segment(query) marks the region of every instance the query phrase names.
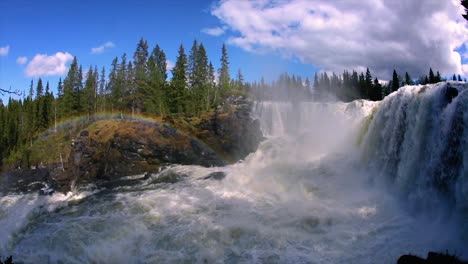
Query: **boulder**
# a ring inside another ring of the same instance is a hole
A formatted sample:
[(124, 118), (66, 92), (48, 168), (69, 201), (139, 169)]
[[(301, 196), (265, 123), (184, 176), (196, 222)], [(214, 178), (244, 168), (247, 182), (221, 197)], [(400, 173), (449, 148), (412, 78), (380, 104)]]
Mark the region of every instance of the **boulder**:
[(82, 131), (79, 137), (74, 140), (72, 150), (69, 156), (67, 173), (60, 177), (60, 191), (67, 191), (67, 186), (78, 184), (95, 183), (101, 181), (110, 181), (115, 182), (119, 177), (138, 174), (142, 174), (146, 172), (158, 171), (160, 167), (171, 164), (198, 165), (207, 167), (212, 166), (221, 166), (225, 163), (219, 155), (202, 142), (186, 135), (169, 126), (155, 123), (151, 123), (133, 120), (100, 120), (93, 123), (93, 131)]

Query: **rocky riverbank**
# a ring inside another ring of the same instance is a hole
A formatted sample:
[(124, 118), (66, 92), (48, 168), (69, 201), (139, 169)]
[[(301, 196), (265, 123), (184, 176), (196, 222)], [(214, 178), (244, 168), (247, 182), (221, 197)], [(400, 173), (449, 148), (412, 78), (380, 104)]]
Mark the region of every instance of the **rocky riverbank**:
[[(69, 191), (73, 186), (94, 183), (103, 183), (117, 181), (124, 176), (155, 172), (166, 166), (173, 164), (212, 166), (222, 166), (226, 164), (236, 162), (255, 150), (263, 138), (260, 129), (259, 122), (250, 117), (251, 103), (242, 97), (231, 97), (214, 111), (195, 117), (165, 117), (162, 122), (155, 122), (127, 119), (109, 119), (97, 120), (82, 129), (71, 141), (71, 149), (64, 159), (63, 163), (43, 163), (43, 165), (31, 168), (13, 168), (4, 173), (1, 179), (0, 192), (21, 192), (40, 191), (44, 193), (49, 193), (55, 190), (63, 192)], [(43, 150), (46, 154), (48, 149)]]

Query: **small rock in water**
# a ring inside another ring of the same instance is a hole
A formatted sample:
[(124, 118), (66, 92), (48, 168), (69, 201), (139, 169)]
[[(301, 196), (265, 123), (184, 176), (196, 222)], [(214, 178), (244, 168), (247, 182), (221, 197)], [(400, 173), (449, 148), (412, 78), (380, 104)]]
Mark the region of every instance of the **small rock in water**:
[(42, 195), (52, 195), (55, 191), (54, 189), (50, 187), (46, 184), (45, 185), (45, 186), (39, 190), (39, 194)]
[(211, 173), (202, 179), (208, 179), (221, 180), (225, 178), (226, 176), (226, 174), (224, 172), (220, 171), (219, 172), (215, 172)]

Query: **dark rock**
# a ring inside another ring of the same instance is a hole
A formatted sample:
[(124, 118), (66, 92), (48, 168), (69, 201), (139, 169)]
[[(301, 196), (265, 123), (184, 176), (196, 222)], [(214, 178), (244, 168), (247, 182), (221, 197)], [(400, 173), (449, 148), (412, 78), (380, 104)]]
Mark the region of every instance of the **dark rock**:
[(10, 257), (7, 257), (3, 262), (1, 258), (0, 259), (0, 264), (13, 264), (13, 260), (12, 256), (8, 256)]
[(462, 261), (455, 256), (450, 255), (447, 253), (441, 253), (429, 252), (426, 259), (421, 258), (413, 255), (403, 255), (399, 258), (397, 263), (400, 264), (468, 264), (468, 262), (466, 262)]
[(81, 130), (80, 137), (88, 137), (89, 136), (89, 132), (87, 130), (83, 130), (82, 132)]
[(50, 168), (39, 168), (37, 169), (16, 169), (8, 171), (2, 174), (0, 178), (0, 192), (5, 193), (14, 193), (37, 192), (41, 192), (41, 190), (45, 188), (50, 189), (50, 192), (53, 192), (57, 186), (57, 182), (53, 179), (51, 171), (54, 169)]
[(220, 171), (219, 172), (215, 172), (211, 173), (202, 179), (206, 180), (208, 179), (219, 180), (223, 180), (226, 176), (226, 174), (224, 172)]
[[(150, 171), (157, 171), (162, 166), (169, 164), (198, 165), (205, 166), (220, 166), (226, 164), (216, 153), (203, 143), (179, 132), (175, 129), (166, 125), (156, 125), (135, 121), (116, 121), (116, 126), (100, 133), (113, 135), (105, 140), (96, 136), (89, 136), (96, 133), (87, 133), (88, 136), (80, 136), (76, 140), (69, 157), (69, 168), (65, 174), (67, 176), (61, 178), (61, 183), (66, 183), (69, 187), (73, 182), (79, 185), (98, 182), (105, 187), (121, 186), (125, 181), (118, 180), (124, 176), (140, 174)], [(142, 137), (145, 137), (144, 144), (139, 143)], [(169, 177), (167, 181), (172, 181), (173, 177)], [(102, 181), (110, 182), (103, 185)], [(68, 191), (65, 189), (61, 188), (62, 191)]]
[(260, 122), (252, 118), (250, 115), (252, 104), (243, 97), (229, 97), (223, 105), (217, 108), (216, 112), (212, 116), (201, 121), (196, 128), (205, 133), (199, 133), (198, 137), (212, 146), (217, 146), (221, 152), (230, 158), (231, 162), (235, 162), (246, 157), (250, 153), (256, 150), (260, 142), (264, 140), (260, 127)]
[(156, 175), (157, 176), (153, 179), (152, 183), (156, 184), (159, 183), (176, 183), (182, 180), (188, 176), (185, 174), (176, 173), (176, 172), (169, 170), (166, 171), (161, 173)]
[(458, 90), (456, 88), (452, 87), (448, 84), (447, 83), (447, 87), (445, 92), (445, 96), (448, 102), (451, 103), (454, 97), (458, 96)]
[(424, 259), (413, 255), (402, 255), (398, 260), (397, 264), (424, 264), (427, 262)]

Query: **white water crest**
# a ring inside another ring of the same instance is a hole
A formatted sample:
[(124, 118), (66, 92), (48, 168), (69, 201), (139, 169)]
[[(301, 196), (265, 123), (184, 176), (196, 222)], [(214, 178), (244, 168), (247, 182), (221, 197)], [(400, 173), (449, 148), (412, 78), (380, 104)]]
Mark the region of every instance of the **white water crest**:
[[(395, 263), (400, 255), (410, 253), (424, 255), (430, 250), (448, 251), (468, 258), (467, 236), (459, 217), (448, 215), (435, 219), (411, 209), (427, 210), (424, 203), (431, 193), (437, 193), (437, 204), (448, 203), (444, 210), (458, 215), (466, 208), (467, 130), (468, 118), (466, 85), (451, 83), (460, 93), (451, 103), (444, 101), (444, 85), (405, 87), (378, 103), (363, 101), (348, 103), (309, 103), (259, 102), (254, 105), (252, 116), (259, 118), (266, 139), (255, 152), (236, 164), (224, 167), (173, 166), (134, 185), (65, 195), (39, 196), (31, 194), (0, 197), (0, 255), (13, 255), (15, 260), (27, 263)], [(462, 140), (454, 141), (462, 161), (451, 167), (457, 171), (449, 175), (454, 198), (448, 198), (430, 184), (423, 185), (425, 175), (434, 175), (446, 152), (445, 141), (459, 135)], [(205, 179), (213, 172), (223, 172), (226, 176), (223, 180)], [(461, 122), (462, 134), (452, 135), (454, 121)], [(406, 206), (408, 200), (413, 206)]]

